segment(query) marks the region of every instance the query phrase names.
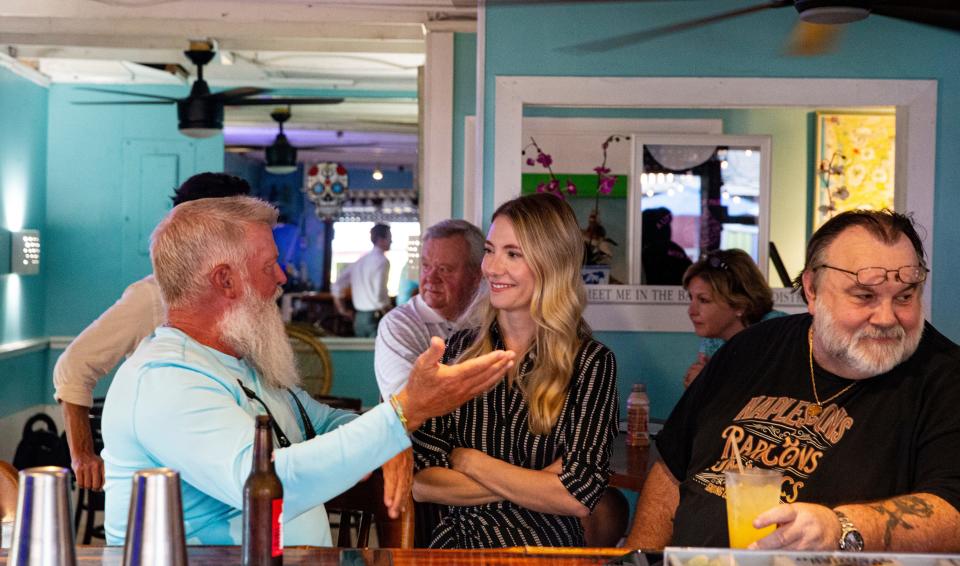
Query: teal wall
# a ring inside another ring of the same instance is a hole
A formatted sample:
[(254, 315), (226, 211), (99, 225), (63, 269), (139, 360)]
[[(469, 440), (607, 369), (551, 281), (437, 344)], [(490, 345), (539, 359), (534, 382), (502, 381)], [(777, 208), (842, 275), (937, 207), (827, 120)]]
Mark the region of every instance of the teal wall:
[[(23, 276), (8, 274), (9, 264), (0, 267), (0, 344), (45, 336), (44, 307), (47, 275), (51, 259), (46, 253), (49, 242), (45, 219), (47, 120), (48, 93), (46, 88), (35, 84), (4, 68), (0, 68), (0, 228), (6, 237), (0, 237), (0, 245), (9, 246), (8, 230), (40, 229), (42, 250), (41, 269), (38, 275)], [(0, 356), (0, 417), (43, 402), (46, 387), (42, 377), (46, 358), (46, 348), (42, 348), (16, 356)], [(9, 261), (9, 251), (0, 254), (5, 261)]]
[[(25, 276), (6, 274), (10, 264), (0, 266), (0, 344), (13, 341), (45, 335), (43, 311), (46, 274), (50, 271), (50, 258), (47, 253), (49, 241), (45, 223), (45, 200), (47, 181), (46, 167), (47, 155), (47, 115), (48, 97), (46, 88), (35, 84), (4, 68), (0, 68), (0, 230), (4, 231), (3, 244), (9, 246), (9, 230), (40, 229), (42, 251), (40, 275)], [(1, 256), (9, 262), (8, 248)]]
[(476, 34), (468, 33), (454, 33), (454, 71), (453, 102), (454, 110), (452, 146), (453, 150), (452, 179), (452, 210), (454, 217), (463, 218), (463, 206), (464, 164), (463, 158), (464, 152), (465, 118), (476, 114), (476, 55), (477, 45)]
[[(127, 285), (149, 273), (150, 266), (143, 240), (158, 220), (171, 206), (169, 198), (177, 184), (197, 172), (223, 170), (223, 136), (198, 140), (187, 138), (178, 132), (175, 105), (76, 105), (75, 101), (111, 100), (117, 98), (107, 94), (87, 92), (70, 85), (52, 85), (49, 92), (49, 120), (46, 254), (49, 278), (58, 284), (50, 285), (46, 304), (47, 334), (74, 336), (115, 301)], [(136, 163), (135, 148), (148, 145), (180, 154), (178, 174), (146, 195), (136, 183), (151, 181), (148, 169), (129, 168)], [(186, 96), (186, 87), (138, 86), (127, 90), (170, 96)]]
[[(954, 340), (960, 339), (960, 296), (953, 292), (951, 274), (960, 273), (960, 256), (948, 252), (960, 236), (960, 225), (950, 219), (960, 213), (960, 192), (953, 187), (960, 174), (960, 161), (949, 157), (960, 154), (960, 139), (954, 126), (960, 121), (960, 42), (957, 34), (875, 16), (865, 21), (847, 26), (837, 52), (829, 55), (805, 58), (783, 56), (781, 48), (797, 17), (789, 8), (758, 13), (648, 42), (599, 53), (560, 51), (564, 47), (753, 4), (750, 0), (724, 2), (722, 7), (712, 0), (684, 1), (682, 14), (673, 3), (586, 3), (558, 5), (495, 5), (487, 8), (485, 47), (485, 117), (484, 178), (485, 211), (489, 214), (493, 207), (495, 80), (499, 75), (582, 76), (680, 76), (815, 77), (899, 79), (935, 79), (939, 81), (935, 207), (935, 229), (931, 235), (938, 249), (933, 277), (933, 323)], [(631, 381), (640, 380), (650, 383), (653, 417), (665, 417), (681, 392), (680, 380), (695, 351), (695, 340), (686, 334), (600, 332), (597, 336), (615, 350), (621, 369), (620, 379), (621, 399), (625, 399)], [(795, 139), (795, 150), (786, 159), (804, 160), (809, 148)]]

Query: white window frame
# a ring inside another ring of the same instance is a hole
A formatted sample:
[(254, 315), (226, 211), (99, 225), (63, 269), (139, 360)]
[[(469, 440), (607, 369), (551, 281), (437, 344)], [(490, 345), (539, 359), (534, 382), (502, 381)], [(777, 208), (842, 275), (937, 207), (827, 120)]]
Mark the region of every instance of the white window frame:
[[(627, 247), (629, 275), (629, 285), (639, 285), (641, 278), (640, 248), (642, 244), (642, 213), (641, 209), (642, 191), (639, 174), (643, 171), (643, 151), (645, 145), (672, 145), (756, 147), (760, 150), (760, 173), (759, 177), (760, 191), (758, 202), (760, 211), (758, 222), (758, 265), (763, 273), (767, 273), (767, 249), (769, 240), (770, 222), (771, 167), (772, 145), (771, 136), (761, 135), (665, 135), (633, 134), (633, 151), (627, 207), (630, 212), (627, 235), (628, 243)], [(695, 261), (699, 258), (690, 258)]]
[[(597, 77), (498, 76), (496, 80), (493, 124), (494, 166), (492, 188), (495, 206), (520, 194), (523, 110), (525, 106), (603, 108), (761, 108), (794, 107), (827, 108), (873, 106), (894, 106), (896, 110), (896, 209), (913, 213), (915, 220), (930, 233), (934, 233), (934, 199), (937, 109), (937, 80), (769, 78)], [(686, 299), (681, 288), (650, 288), (638, 286), (610, 286), (591, 289), (586, 317), (597, 330), (636, 330), (690, 332), (689, 322), (684, 312)], [(929, 318), (932, 307), (931, 284), (924, 288), (924, 311)], [(928, 260), (932, 268), (935, 258), (932, 240), (927, 242)], [(786, 298), (790, 296), (775, 290), (775, 297)], [(616, 317), (604, 316), (615, 311)]]

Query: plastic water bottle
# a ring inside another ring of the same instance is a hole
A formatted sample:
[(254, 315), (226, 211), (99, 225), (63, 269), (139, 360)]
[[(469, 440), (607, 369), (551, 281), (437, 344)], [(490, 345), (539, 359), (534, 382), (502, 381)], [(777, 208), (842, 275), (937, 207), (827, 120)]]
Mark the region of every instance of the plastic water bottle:
[(646, 392), (646, 385), (642, 383), (634, 383), (627, 401), (627, 431), (626, 444), (629, 446), (645, 446), (649, 445), (649, 435), (648, 431), (649, 419), (649, 398)]

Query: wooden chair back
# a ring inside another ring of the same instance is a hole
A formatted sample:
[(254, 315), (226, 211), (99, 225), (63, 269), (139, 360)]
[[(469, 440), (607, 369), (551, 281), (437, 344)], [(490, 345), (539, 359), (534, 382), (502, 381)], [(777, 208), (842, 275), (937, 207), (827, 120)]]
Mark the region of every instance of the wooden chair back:
[[(338, 511), (340, 515), (340, 523), (337, 543), (337, 547), (355, 547), (362, 548), (368, 546), (371, 523), (377, 528), (379, 548), (414, 548), (414, 507), (412, 497), (408, 496), (406, 507), (399, 518), (391, 519), (383, 502), (383, 473), (378, 469), (365, 481), (359, 483), (349, 490), (329, 501), (325, 505), (328, 511)], [(352, 535), (355, 526), (357, 535), (355, 542)]]
[(9, 463), (5, 461), (0, 461), (0, 521), (6, 522), (14, 519), (16, 511), (18, 492), (19, 475), (17, 470)]

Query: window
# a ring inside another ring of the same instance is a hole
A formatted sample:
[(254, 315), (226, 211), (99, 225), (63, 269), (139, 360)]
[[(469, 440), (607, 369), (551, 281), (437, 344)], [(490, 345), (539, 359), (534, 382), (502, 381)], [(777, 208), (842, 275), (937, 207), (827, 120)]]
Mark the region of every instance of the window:
[[(334, 227), (334, 238), (332, 243), (333, 255), (331, 267), (331, 284), (335, 281), (341, 271), (371, 249), (370, 231), (374, 224), (373, 222), (335, 222)], [(420, 222), (390, 222), (393, 245), (386, 255), (390, 263), (390, 268), (387, 287), (389, 296), (395, 296), (399, 293), (401, 278), (408, 258), (407, 243), (410, 237), (419, 238), (420, 232)]]

